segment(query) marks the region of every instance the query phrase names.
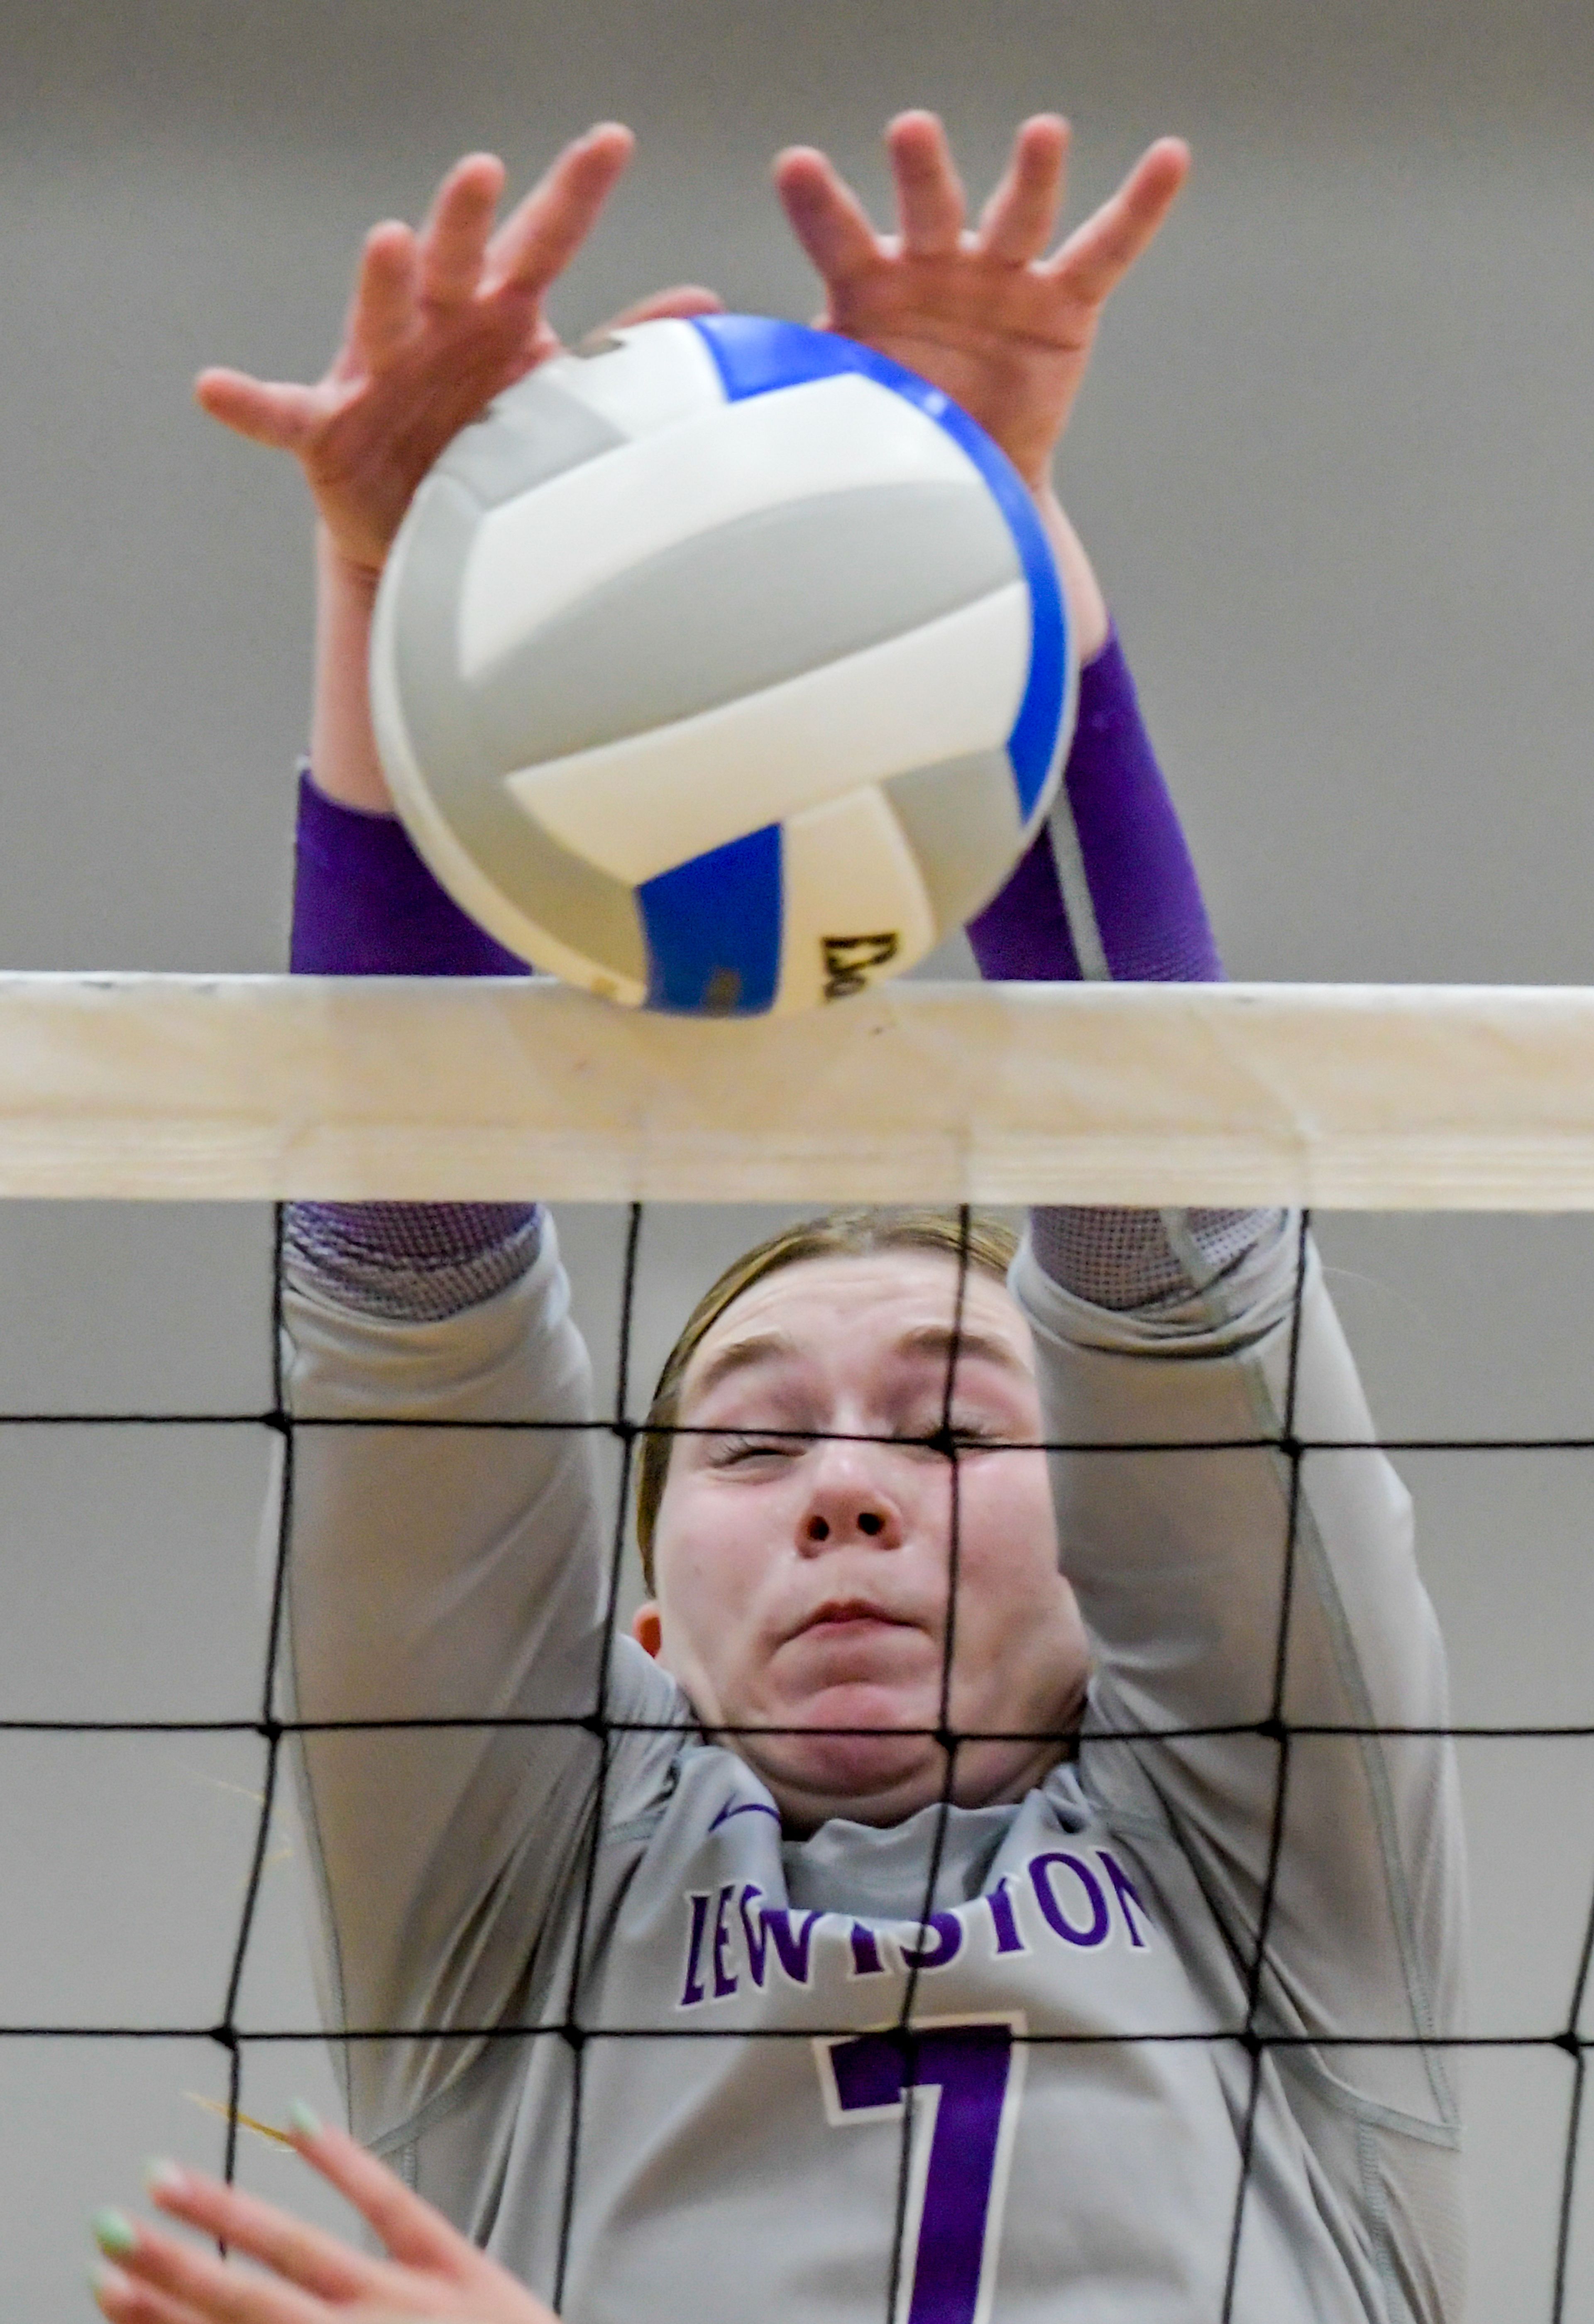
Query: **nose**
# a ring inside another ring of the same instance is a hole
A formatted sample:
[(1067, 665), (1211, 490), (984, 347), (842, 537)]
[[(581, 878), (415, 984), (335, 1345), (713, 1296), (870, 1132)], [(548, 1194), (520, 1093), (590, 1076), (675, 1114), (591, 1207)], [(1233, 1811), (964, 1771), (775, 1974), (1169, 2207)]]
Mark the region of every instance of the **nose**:
[(877, 1480), (851, 1475), (849, 1462), (842, 1474), (834, 1472), (817, 1478), (798, 1521), (798, 1545), (806, 1554), (861, 1543), (886, 1550), (901, 1545), (904, 1536), (903, 1514), (893, 1494), (880, 1488)]

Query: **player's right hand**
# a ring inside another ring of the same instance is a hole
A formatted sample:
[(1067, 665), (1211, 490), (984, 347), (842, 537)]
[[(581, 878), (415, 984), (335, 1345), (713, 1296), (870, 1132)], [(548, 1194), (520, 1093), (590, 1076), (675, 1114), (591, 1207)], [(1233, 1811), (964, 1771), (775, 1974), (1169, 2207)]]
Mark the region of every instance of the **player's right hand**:
[(256, 2264), (248, 2269), (118, 2213), (103, 2215), (97, 2228), (109, 2263), (96, 2280), (96, 2297), (110, 2324), (557, 2324), (550, 2309), (445, 2221), (441, 2215), (350, 2136), (305, 2119), (290, 2138), (299, 2153), (339, 2190), (374, 2230), (389, 2256), (376, 2259), (259, 2200), (198, 2172), (163, 2165), (151, 2176), (151, 2195), (164, 2212)]
[[(375, 226), (366, 239), (342, 344), (324, 376), (313, 384), (269, 383), (225, 367), (207, 369), (196, 382), (196, 399), (210, 416), (259, 443), (292, 453), (304, 469), (329, 546), (349, 568), (373, 576), (379, 572), (417, 485), (449, 440), (498, 394), (561, 347), (543, 307), (548, 290), (582, 245), (631, 155), (632, 134), (620, 124), (603, 123), (570, 144), (501, 226), (494, 223), (506, 174), (499, 159), (484, 152), (464, 157), (444, 178), (420, 230), (394, 220)], [(708, 291), (686, 288), (659, 294), (622, 319), (707, 312), (720, 304)]]

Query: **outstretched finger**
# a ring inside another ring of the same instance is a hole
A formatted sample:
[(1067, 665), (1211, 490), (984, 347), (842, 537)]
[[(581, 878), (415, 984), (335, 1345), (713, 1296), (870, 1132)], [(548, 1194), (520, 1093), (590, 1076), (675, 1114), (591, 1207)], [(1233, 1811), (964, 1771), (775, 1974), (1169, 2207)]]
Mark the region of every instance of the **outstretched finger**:
[(194, 387), (195, 399), (208, 416), (253, 441), (275, 449), (296, 450), (311, 427), (317, 407), (316, 391), (298, 384), (263, 383), (240, 372), (223, 367), (210, 367), (199, 374)]
[(592, 228), (613, 188), (628, 165), (635, 146), (631, 133), (621, 124), (602, 123), (569, 145), (497, 231), (487, 249), (483, 287), (491, 290), (508, 289), (540, 295), (571, 261)]
[(478, 2249), (451, 2227), (445, 2218), (351, 2135), (320, 2123), (304, 2108), (295, 2108), (291, 2136), (297, 2152), (352, 2204), (376, 2233), (392, 2259), (462, 2282), (479, 2274), (485, 2264)]
[(301, 2289), (331, 2301), (351, 2301), (375, 2289), (382, 2278), (378, 2265), (334, 2236), (229, 2185), (168, 2162), (152, 2167), (148, 2182), (152, 2200), (164, 2212), (226, 2246), (249, 2255)]
[(327, 2324), (327, 2310), (324, 2302), (286, 2283), (251, 2274), (145, 2225), (112, 2212), (97, 2222), (97, 2236), (118, 2282), (107, 2284), (103, 2274), (96, 2286), (102, 2308), (120, 2324), (139, 2324), (149, 2317), (165, 2320), (159, 2304), (138, 2305), (138, 2292), (121, 2292), (123, 2282), (164, 2299), (180, 2318), (191, 2310), (207, 2324)]
[(493, 154), (475, 153), (463, 157), (447, 173), (438, 189), (419, 240), (421, 296), (438, 306), (460, 306), (472, 297), (479, 281), (504, 180), (503, 165)]
[(1024, 122), (1017, 134), (1008, 168), (982, 209), (979, 230), (979, 245), (987, 255), (1009, 263), (1023, 266), (1040, 258), (1049, 245), (1064, 196), (1069, 135), (1069, 124), (1058, 115), (1041, 115)]
[(942, 257), (957, 251), (966, 217), (966, 200), (942, 123), (933, 113), (915, 111), (898, 115), (888, 127), (887, 141), (896, 189), (904, 253), (912, 257)]
[(395, 354), (414, 327), (420, 263), (413, 231), (401, 221), (389, 221), (372, 229), (365, 243), (347, 325), (348, 361), (355, 369), (378, 370)]
[(793, 233), (825, 283), (842, 283), (876, 263), (881, 253), (879, 241), (861, 203), (825, 154), (812, 147), (792, 147), (779, 154), (774, 167), (775, 184)]
[(1099, 306), (1151, 242), (1166, 217), (1189, 173), (1191, 152), (1182, 141), (1167, 137), (1150, 146), (1117, 191), (1071, 235), (1043, 272), (1085, 306)]
[(111, 2324), (208, 2324), (202, 2312), (106, 2264), (91, 2271), (90, 2284), (97, 2307)]

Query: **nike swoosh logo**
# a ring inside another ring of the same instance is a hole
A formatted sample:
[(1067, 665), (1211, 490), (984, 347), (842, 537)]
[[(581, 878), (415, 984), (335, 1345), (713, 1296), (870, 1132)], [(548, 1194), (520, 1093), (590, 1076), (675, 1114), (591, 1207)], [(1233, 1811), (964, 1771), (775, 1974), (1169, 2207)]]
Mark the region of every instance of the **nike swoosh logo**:
[(752, 1813), (767, 1815), (779, 1822), (779, 1812), (768, 1803), (732, 1801), (726, 1803), (718, 1812), (707, 1829), (711, 1833), (736, 1815)]

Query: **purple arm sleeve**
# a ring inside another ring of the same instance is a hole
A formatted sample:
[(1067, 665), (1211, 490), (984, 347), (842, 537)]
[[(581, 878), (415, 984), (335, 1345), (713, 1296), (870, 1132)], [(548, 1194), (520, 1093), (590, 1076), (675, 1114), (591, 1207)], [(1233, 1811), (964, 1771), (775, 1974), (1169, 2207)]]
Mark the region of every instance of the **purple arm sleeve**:
[(1076, 726), (1055, 807), (1000, 895), (969, 926), (969, 936), (982, 976), (1012, 980), (1218, 981), (1223, 973), (1184, 837), (1142, 722), (1132, 678), (1115, 632), (1082, 671)]
[[(971, 944), (983, 977), (1018, 981), (1218, 981), (1223, 973), (1184, 835), (1139, 714), (1132, 678), (1116, 634), (1082, 671), (1075, 731), (1054, 811), (1000, 894), (969, 927)], [(1188, 1296), (1235, 1265), (1272, 1220), (1272, 1213), (1200, 1209), (1179, 1213), (1101, 1207), (1038, 1208), (1031, 1216), (1035, 1254), (1054, 1281), (1098, 1305), (1122, 1310)]]
[[(290, 966), (298, 973), (478, 976), (524, 973), (528, 966), (480, 929), (439, 887), (395, 817), (345, 807), (318, 791), (307, 770), (299, 784)], [(539, 1216), (535, 1204), (293, 1204), (287, 1223), (291, 1258), (349, 1305), (401, 1320), (425, 1321), (453, 1314), (502, 1289), (530, 1265), (538, 1247)]]
[(327, 798), (305, 770), (299, 783), (290, 962), (293, 973), (342, 975), (417, 974), (481, 976), (526, 973), (528, 964), (495, 943), (447, 895), (416, 852), (402, 825), (392, 816), (351, 808)]

